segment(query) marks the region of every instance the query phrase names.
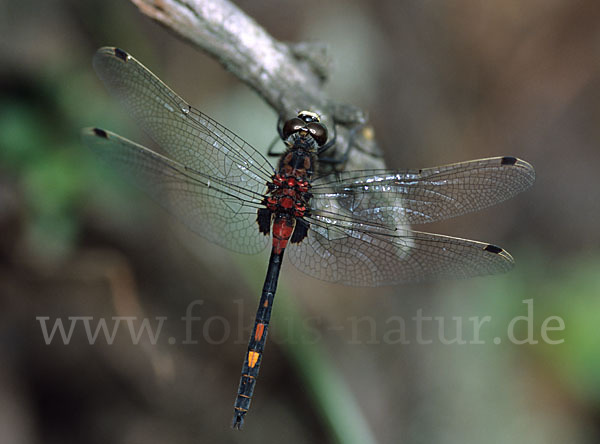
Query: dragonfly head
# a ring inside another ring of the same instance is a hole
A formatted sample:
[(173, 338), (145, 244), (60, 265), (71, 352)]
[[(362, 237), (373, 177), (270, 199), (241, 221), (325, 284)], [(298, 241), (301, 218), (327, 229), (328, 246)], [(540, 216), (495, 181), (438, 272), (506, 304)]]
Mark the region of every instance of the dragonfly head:
[(289, 120), (284, 124), (282, 133), (284, 137), (284, 142), (289, 145), (293, 145), (296, 140), (300, 139), (300, 141), (312, 145), (311, 140), (320, 147), (326, 143), (328, 136), (327, 129), (324, 124), (320, 122), (320, 117), (316, 113), (308, 111), (301, 111), (298, 116)]

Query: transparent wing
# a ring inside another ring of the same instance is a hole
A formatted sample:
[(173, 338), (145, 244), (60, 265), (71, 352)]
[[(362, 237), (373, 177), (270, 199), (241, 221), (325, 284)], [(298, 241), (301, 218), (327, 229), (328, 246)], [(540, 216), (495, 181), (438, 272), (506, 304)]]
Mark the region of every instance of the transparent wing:
[[(259, 191), (250, 189), (244, 184), (230, 180), (223, 180), (179, 163), (108, 131), (88, 128), (83, 130), (82, 137), (85, 144), (100, 157), (135, 184), (141, 188), (192, 231), (219, 245), (241, 253), (253, 254), (262, 251), (270, 239), (259, 233), (256, 223), (256, 212), (263, 197)], [(260, 185), (262, 191), (266, 191), (266, 185)]]
[(375, 286), (447, 278), (467, 277), (505, 272), (515, 263), (509, 253), (491, 244), (410, 230), (407, 225), (437, 221), (485, 208), (507, 199), (531, 186), (536, 176), (533, 167), (525, 161), (512, 157), (496, 157), (419, 170), (391, 171), (355, 171), (332, 174), (313, 181), (310, 215), (305, 218), (310, 225), (308, 236), (298, 245), (291, 245), (288, 253), (294, 265), (307, 274), (323, 280), (358, 286)]
[(419, 170), (389, 171), (353, 171), (333, 174), (313, 180), (311, 207), (312, 212), (323, 217), (348, 213), (356, 220), (390, 228), (394, 228), (408, 224), (419, 224), (437, 221), (476, 211), (506, 200), (531, 186), (535, 178), (535, 171), (529, 163), (513, 157), (497, 157), (485, 159), (476, 160)]
[(506, 272), (515, 264), (509, 253), (498, 247), (489, 244), (457, 238), (402, 229), (394, 231), (363, 226), (353, 223), (346, 223), (344, 227), (330, 223), (326, 224), (311, 218), (311, 230), (301, 244), (293, 244), (288, 248), (291, 261), (297, 268), (311, 276), (323, 280), (347, 285), (371, 287), (418, 281), (468, 277)]
[(263, 186), (273, 173), (273, 168), (266, 158), (242, 139), (187, 103), (133, 57), (118, 48), (103, 47), (99, 49), (93, 58), (93, 65), (98, 75), (112, 94), (119, 99), (141, 126), (160, 146), (171, 158), (187, 166), (216, 178), (232, 180), (253, 189)]

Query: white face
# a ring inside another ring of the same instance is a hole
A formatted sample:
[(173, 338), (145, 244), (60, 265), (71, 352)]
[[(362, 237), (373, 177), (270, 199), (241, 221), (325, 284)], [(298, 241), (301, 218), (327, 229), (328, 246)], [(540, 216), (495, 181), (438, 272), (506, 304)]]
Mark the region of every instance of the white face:
[(298, 113), (298, 117), (304, 120), (304, 118), (305, 116), (310, 118), (314, 121), (316, 122), (320, 122), (320, 116), (316, 113), (309, 111), (302, 111)]

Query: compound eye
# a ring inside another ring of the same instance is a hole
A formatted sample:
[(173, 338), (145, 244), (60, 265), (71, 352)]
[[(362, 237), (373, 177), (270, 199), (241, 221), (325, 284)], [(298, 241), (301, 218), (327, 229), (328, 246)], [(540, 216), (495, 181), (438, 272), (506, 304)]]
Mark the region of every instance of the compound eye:
[(320, 146), (324, 145), (326, 142), (328, 137), (328, 133), (326, 127), (322, 124), (313, 122), (306, 125), (311, 135), (317, 144)]
[(283, 127), (282, 133), (284, 137), (286, 140), (289, 136), (303, 128), (305, 124), (300, 118), (296, 117), (286, 121)]

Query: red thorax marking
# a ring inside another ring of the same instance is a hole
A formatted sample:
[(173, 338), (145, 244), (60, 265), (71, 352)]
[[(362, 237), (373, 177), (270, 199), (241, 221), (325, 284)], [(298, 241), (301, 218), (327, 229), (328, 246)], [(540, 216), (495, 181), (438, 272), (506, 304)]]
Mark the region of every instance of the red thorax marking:
[(306, 210), (305, 204), (307, 200), (307, 194), (310, 187), (308, 181), (295, 177), (287, 177), (282, 174), (278, 174), (273, 177), (272, 183), (268, 186), (271, 194), (266, 200), (266, 205), (268, 209), (274, 212), (285, 212), (296, 217), (304, 217)]

